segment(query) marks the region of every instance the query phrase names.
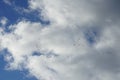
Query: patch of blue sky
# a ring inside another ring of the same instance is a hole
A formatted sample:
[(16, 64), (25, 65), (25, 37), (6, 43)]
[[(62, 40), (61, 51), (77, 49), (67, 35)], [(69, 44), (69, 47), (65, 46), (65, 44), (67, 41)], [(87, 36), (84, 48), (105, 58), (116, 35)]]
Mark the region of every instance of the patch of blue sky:
[(97, 39), (98, 40), (100, 36), (100, 31), (98, 31), (97, 27), (96, 29), (92, 27), (93, 28), (89, 28), (84, 31), (85, 38), (90, 45), (91, 43), (91, 45), (96, 43)]
[[(40, 11), (39, 13), (36, 9), (36, 11), (24, 12), (23, 9), (27, 9), (28, 7), (28, 1), (26, 0), (10, 0), (12, 5), (10, 5), (6, 4), (3, 0), (0, 0), (0, 18), (5, 17), (8, 19), (8, 22), (6, 26), (4, 27), (7, 29), (8, 29), (8, 26), (12, 24), (14, 24), (23, 19), (33, 22), (39, 22), (44, 25), (47, 25), (51, 23), (47, 20), (44, 20), (43, 18), (38, 15), (40, 15)], [(9, 31), (9, 30), (5, 30), (8, 31)]]
[(0, 1), (0, 17), (4, 17), (8, 18), (9, 22), (9, 24), (11, 24), (15, 23), (20, 16), (18, 12), (14, 10), (15, 9), (11, 6), (6, 4), (1, 0)]
[(0, 79), (3, 80), (37, 80), (35, 77), (31, 76), (26, 76), (28, 75), (28, 71), (26, 70), (20, 70), (22, 71), (16, 70), (6, 70), (5, 67), (7, 64), (7, 63), (4, 58), (5, 53), (6, 54), (10, 54), (6, 51), (8, 50), (6, 49), (0, 52), (1, 55), (0, 56)]
[(28, 0), (11, 0), (14, 5), (20, 7), (27, 8), (28, 6)]

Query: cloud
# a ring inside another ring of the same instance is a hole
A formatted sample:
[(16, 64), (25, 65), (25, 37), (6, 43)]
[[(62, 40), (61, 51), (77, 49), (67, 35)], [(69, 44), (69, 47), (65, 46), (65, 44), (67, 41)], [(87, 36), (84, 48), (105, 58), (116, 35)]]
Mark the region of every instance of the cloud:
[[(120, 69), (119, 56), (120, 49), (119, 42), (120, 38), (119, 25), (120, 27), (119, 20), (119, 9), (118, 0), (113, 1), (111, 0), (105, 0), (107, 1), (101, 0), (102, 1), (94, 0), (90, 0), (92, 1), (86, 0), (63, 0), (65, 1), (57, 0), (52, 0), (54, 1), (46, 0), (30, 0), (29, 3), (29, 8), (32, 10), (36, 10), (40, 12), (39, 16), (46, 20), (50, 20), (50, 24), (46, 25), (41, 24), (43, 23), (36, 22), (32, 22), (24, 20), (22, 20), (17, 23), (10, 26), (8, 27), (11, 31), (10, 33), (6, 33), (5, 31), (1, 29), (0, 39), (1, 43), (1, 49), (7, 48), (9, 53), (10, 51), (11, 56), (6, 56), (7, 61), (8, 60), (13, 59), (9, 64), (8, 68), (11, 69), (27, 69), (31, 75), (35, 76), (38, 80), (94, 80), (118, 80), (120, 79), (119, 74), (120, 76), (119, 69)], [(33, 54), (37, 52), (37, 55)]]
[(3, 0), (4, 2), (5, 3), (9, 5), (11, 5), (12, 4), (11, 0)]
[(0, 20), (0, 24), (1, 26), (5, 26), (7, 24), (8, 20), (6, 17), (2, 17)]

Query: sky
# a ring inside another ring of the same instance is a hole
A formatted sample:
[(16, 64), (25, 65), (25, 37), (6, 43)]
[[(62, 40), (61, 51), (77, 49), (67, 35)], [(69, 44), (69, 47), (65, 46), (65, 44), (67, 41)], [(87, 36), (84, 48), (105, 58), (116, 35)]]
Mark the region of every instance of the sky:
[(0, 0), (0, 79), (5, 80), (120, 80), (120, 42), (119, 44), (120, 38), (120, 4), (120, 0)]

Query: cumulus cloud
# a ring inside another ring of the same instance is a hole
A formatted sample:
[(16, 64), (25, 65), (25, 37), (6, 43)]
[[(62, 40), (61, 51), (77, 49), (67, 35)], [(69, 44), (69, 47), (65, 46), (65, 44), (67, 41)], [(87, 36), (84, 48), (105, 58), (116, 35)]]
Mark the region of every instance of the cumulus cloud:
[(11, 31), (10, 33), (6, 33), (5, 31), (1, 29), (0, 39), (1, 43), (1, 49), (7, 49), (9, 53), (10, 51), (10, 57), (9, 55), (5, 56), (7, 61), (9, 62), (9, 69), (27, 69), (31, 75), (35, 76), (38, 80), (94, 80), (119, 80), (120, 78), (120, 67), (119, 58), (120, 56), (119, 51), (120, 53), (119, 47), (120, 49), (119, 42), (120, 38), (119, 25), (120, 27), (119, 20), (119, 8), (120, 10), (119, 1), (117, 0), (105, 0), (107, 1), (101, 0), (102, 1), (94, 0), (58, 0), (29, 0), (29, 9), (34, 10), (36, 10), (40, 12), (39, 16), (46, 20), (50, 20), (50, 24), (46, 25), (41, 24), (43, 23), (36, 22), (32, 22), (24, 20), (22, 20), (17, 23), (10, 26), (8, 27)]

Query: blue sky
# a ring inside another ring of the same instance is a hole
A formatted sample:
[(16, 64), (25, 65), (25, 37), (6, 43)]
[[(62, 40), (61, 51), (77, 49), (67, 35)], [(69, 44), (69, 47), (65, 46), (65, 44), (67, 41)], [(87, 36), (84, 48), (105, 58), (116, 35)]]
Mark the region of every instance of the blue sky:
[[(44, 24), (48, 24), (50, 22), (48, 21), (44, 21), (41, 19), (40, 18), (39, 16), (38, 18), (38, 12), (37, 11), (33, 11), (29, 13), (26, 13), (22, 12), (21, 8), (28, 9), (28, 1), (26, 0), (9, 0), (11, 1), (11, 5), (7, 4), (2, 0), (0, 0), (0, 9), (1, 13), (0, 11), (0, 17), (7, 17), (9, 21), (8, 25), (9, 24), (13, 24), (17, 22), (19, 20), (24, 18), (24, 19), (34, 22), (40, 22)], [(17, 7), (18, 10), (16, 10)]]
[[(8, 18), (10, 22), (9, 22), (11, 24), (11, 23), (15, 23), (17, 21), (17, 19), (21, 17), (21, 15), (19, 14), (19, 12), (18, 12), (14, 9), (14, 6), (12, 6), (5, 3), (3, 0), (0, 1), (0, 10), (1, 12), (0, 12), (0, 17), (2, 17), (4, 16)], [(25, 5), (27, 5), (27, 3), (25, 4), (24, 0), (20, 0), (21, 1), (15, 0), (15, 1), (18, 1), (18, 2), (16, 2), (17, 3), (17, 5), (14, 5), (17, 6), (19, 1), (21, 5), (18, 6), (26, 7)]]

